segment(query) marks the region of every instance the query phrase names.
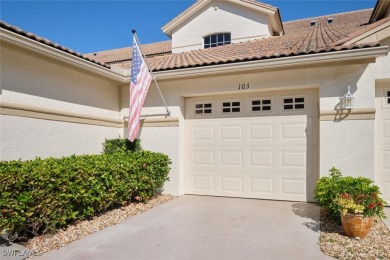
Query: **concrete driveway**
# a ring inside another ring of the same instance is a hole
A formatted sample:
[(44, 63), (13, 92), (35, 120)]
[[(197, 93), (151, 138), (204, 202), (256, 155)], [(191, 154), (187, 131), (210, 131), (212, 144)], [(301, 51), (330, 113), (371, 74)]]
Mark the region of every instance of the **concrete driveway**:
[(207, 259), (330, 259), (319, 250), (318, 242), (319, 234), (319, 209), (311, 204), (302, 203), (200, 196), (182, 196), (134, 217), (130, 218), (115, 226), (110, 227), (74, 242), (58, 250), (55, 250), (34, 259), (105, 259)]

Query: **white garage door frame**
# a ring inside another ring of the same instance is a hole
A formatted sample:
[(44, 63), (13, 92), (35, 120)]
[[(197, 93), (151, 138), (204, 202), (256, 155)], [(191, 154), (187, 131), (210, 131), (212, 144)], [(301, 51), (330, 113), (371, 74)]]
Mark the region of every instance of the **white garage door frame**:
[(387, 83), (377, 84), (376, 89), (376, 97), (375, 104), (376, 102), (375, 136), (375, 183), (380, 187), (382, 194), (383, 199), (390, 203), (390, 79)]
[(209, 96), (186, 98), (185, 103), (184, 144), (184, 171), (185, 193), (190, 194), (267, 199), (298, 201), (313, 201), (312, 192), (319, 175), (319, 127), (318, 104), (319, 100), (318, 89), (301, 89), (295, 90), (251, 93), (245, 94)]

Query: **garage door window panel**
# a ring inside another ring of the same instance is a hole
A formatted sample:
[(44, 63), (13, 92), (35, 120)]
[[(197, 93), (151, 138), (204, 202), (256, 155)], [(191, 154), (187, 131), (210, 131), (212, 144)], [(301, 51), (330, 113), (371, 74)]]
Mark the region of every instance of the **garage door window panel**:
[(203, 116), (212, 115), (213, 113), (213, 106), (212, 102), (206, 102), (202, 103), (195, 103), (194, 106), (194, 115), (197, 116)]
[(283, 100), (283, 109), (284, 111), (299, 110), (305, 110), (306, 104), (305, 105), (306, 98), (304, 97), (284, 97)]
[(267, 112), (271, 112), (273, 103), (271, 98), (263, 98), (261, 99), (255, 99), (251, 100), (251, 111), (252, 113)]
[(222, 114), (240, 114), (241, 112), (241, 101), (223, 101), (222, 104)]

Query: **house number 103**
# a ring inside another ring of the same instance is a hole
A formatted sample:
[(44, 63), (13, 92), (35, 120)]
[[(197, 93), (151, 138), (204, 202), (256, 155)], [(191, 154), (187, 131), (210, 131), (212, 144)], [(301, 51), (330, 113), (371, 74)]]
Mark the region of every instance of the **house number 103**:
[(243, 84), (239, 84), (239, 88), (237, 89), (242, 90), (246, 90), (250, 88), (250, 84), (249, 83), (245, 83)]

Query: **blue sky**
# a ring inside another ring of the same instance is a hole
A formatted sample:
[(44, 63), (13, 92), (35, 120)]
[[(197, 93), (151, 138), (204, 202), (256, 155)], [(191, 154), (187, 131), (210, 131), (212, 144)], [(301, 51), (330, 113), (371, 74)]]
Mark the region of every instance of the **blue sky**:
[[(19, 27), (24, 30), (45, 38), (81, 53), (87, 53), (130, 46), (132, 39), (131, 29), (135, 28), (142, 44), (166, 40), (170, 39), (162, 33), (161, 27), (196, 1), (188, 0), (175, 1), (171, 0), (147, 1), (118, 0), (108, 1), (91, 1), (87, 0), (59, 1), (52, 0), (40, 1), (0, 0), (0, 12), (1, 20)], [(283, 21), (287, 21), (324, 15), (355, 10), (371, 8), (375, 6), (376, 0), (350, 0), (346, 1), (340, 0), (335, 1), (329, 0), (308, 0), (304, 1), (286, 0), (276, 0), (272, 1), (261, 1), (280, 8)]]

